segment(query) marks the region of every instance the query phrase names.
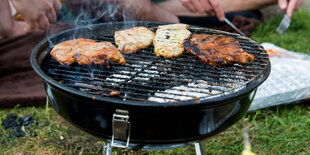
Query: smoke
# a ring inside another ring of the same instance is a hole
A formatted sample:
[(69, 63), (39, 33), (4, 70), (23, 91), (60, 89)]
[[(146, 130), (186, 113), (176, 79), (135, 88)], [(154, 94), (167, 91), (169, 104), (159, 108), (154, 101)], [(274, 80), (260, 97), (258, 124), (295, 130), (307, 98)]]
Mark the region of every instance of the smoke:
[(119, 21), (123, 21), (124, 23), (124, 28), (132, 27), (135, 25), (130, 24), (129, 20), (130, 21), (139, 20), (143, 20), (143, 15), (140, 15), (140, 11), (142, 6), (141, 4), (133, 3), (136, 1), (132, 0), (83, 0), (80, 10), (74, 22), (75, 27), (79, 27), (83, 26), (83, 27), (102, 22), (107, 22), (111, 23)]
[[(121, 29), (125, 29), (136, 26), (131, 21), (138, 20), (142, 20), (144, 16), (137, 16), (140, 12), (142, 5), (136, 5), (133, 0), (71, 0), (67, 0), (60, 11), (58, 13), (58, 22), (52, 25), (46, 32), (47, 40), (48, 40), (50, 49), (52, 49), (55, 44), (68, 40), (79, 38), (87, 38), (98, 37), (98, 29), (96, 31), (92, 25), (100, 23), (107, 22), (112, 29), (116, 25), (112, 23), (122, 21), (124, 27), (121, 27)], [(105, 66), (87, 65), (85, 66), (80, 66), (83, 68), (85, 67), (91, 79), (95, 79), (96, 74), (93, 73), (97, 70), (104, 70)], [(69, 28), (73, 29), (71, 35), (59, 35), (56, 37), (48, 37), (51, 35), (60, 31), (62, 31)]]
[[(109, 8), (109, 10), (106, 10), (105, 5), (106, 4), (104, 1), (88, 0), (83, 0), (81, 7), (80, 12), (77, 16), (74, 23), (76, 27), (77, 26), (86, 26), (94, 23), (101, 19), (106, 15), (109, 15), (107, 14), (109, 11), (110, 15), (114, 16), (113, 13), (114, 15), (117, 11), (117, 6)], [(107, 6), (110, 7), (110, 6), (111, 5)]]
[[(143, 6), (142, 4), (138, 4), (133, 0), (67, 0), (63, 6), (60, 12), (59, 10), (58, 17), (59, 21), (52, 26), (46, 31), (46, 35), (51, 49), (54, 45), (54, 44), (69, 39), (63, 38), (59, 38), (55, 41), (50, 39), (49, 36), (52, 34), (68, 28), (73, 28), (74, 32), (70, 38), (71, 39), (79, 38), (85, 36), (87, 32), (90, 33), (92, 32), (92, 25), (97, 23), (108, 22), (113, 26), (113, 22), (124, 21), (124, 29), (134, 27), (133, 23), (128, 21), (143, 20), (143, 15), (140, 14), (140, 11)], [(85, 31), (81, 31), (81, 28), (86, 29), (90, 30), (86, 32)]]

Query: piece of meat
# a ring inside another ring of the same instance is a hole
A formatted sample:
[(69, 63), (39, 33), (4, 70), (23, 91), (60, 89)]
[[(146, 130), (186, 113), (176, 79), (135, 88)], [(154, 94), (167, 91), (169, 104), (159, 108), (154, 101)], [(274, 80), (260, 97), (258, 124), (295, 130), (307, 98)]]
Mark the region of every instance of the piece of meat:
[(75, 49), (77, 48), (76, 46), (83, 43), (84, 44), (88, 42), (95, 42), (95, 41), (90, 39), (86, 39), (82, 38), (83, 39), (79, 39), (69, 40), (65, 41), (56, 45), (55, 45), (50, 54), (55, 59), (60, 63), (65, 65), (69, 65), (77, 61), (75, 56), (77, 52)]
[(124, 54), (130, 54), (135, 52), (141, 49), (144, 49), (152, 45), (153, 40), (155, 36), (154, 32), (153, 32), (149, 29), (145, 27), (135, 27), (130, 29), (119, 31), (115, 31), (115, 35), (114, 36), (116, 45), (117, 45), (119, 50)]
[(82, 44), (78, 50), (77, 55), (76, 53), (77, 63), (81, 65), (82, 65), (94, 63), (95, 64), (99, 64), (106, 65), (108, 59), (109, 60), (113, 62), (121, 64), (125, 64), (125, 60), (124, 58), (118, 50), (112, 43), (103, 41), (103, 42), (90, 43)]
[(171, 25), (166, 25), (158, 26), (158, 28), (156, 32), (156, 35), (153, 42), (154, 48), (154, 52), (155, 52), (157, 56), (163, 56), (168, 58), (181, 56), (185, 50), (183, 44), (184, 40), (189, 37), (191, 33), (188, 29), (188, 25), (186, 24), (169, 24)]
[(69, 65), (76, 62), (81, 65), (91, 64), (92, 63), (96, 64), (107, 65), (108, 60), (119, 64), (125, 64), (125, 59), (118, 50), (112, 43), (108, 42), (97, 42), (93, 40), (89, 39), (79, 38), (81, 39), (76, 39), (65, 41), (56, 45), (55, 45), (50, 54), (55, 59), (60, 63), (65, 65)]
[(192, 34), (184, 43), (184, 45), (187, 51), (188, 52), (196, 56), (200, 59), (206, 63), (210, 65), (214, 65), (231, 64), (235, 62), (247, 64), (249, 60), (250, 61), (254, 61), (254, 55), (248, 53), (244, 51), (243, 50), (238, 41), (233, 38), (224, 36), (225, 35), (219, 35), (197, 34)]
[(110, 97), (117, 96), (121, 95), (120, 94), (120, 92), (118, 91), (111, 91), (109, 94)]

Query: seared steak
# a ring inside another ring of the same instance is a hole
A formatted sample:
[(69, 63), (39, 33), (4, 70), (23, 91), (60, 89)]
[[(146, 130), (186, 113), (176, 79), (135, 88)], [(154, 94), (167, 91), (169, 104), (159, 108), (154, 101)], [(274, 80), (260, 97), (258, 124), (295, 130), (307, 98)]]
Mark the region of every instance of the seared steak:
[(225, 35), (219, 35), (197, 34), (192, 34), (184, 43), (184, 45), (187, 51), (188, 52), (196, 56), (201, 60), (210, 65), (214, 65), (231, 64), (236, 62), (239, 63), (248, 63), (248, 61), (254, 61), (254, 55), (248, 53), (243, 50), (238, 41), (233, 38), (224, 36)]

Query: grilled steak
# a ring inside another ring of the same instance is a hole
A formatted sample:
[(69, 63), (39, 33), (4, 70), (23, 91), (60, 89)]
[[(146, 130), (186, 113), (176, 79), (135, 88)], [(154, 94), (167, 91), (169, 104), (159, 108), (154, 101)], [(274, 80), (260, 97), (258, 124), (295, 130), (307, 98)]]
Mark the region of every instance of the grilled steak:
[(55, 59), (60, 63), (65, 65), (69, 65), (75, 62), (82, 65), (89, 64), (93, 63), (96, 64), (106, 65), (108, 60), (112, 61), (113, 62), (121, 64), (125, 64), (125, 59), (114, 45), (109, 42), (99, 42), (93, 41), (95, 40), (80, 38), (82, 39), (77, 39), (65, 41), (56, 45), (55, 46), (52, 50), (50, 54)]
[(188, 52), (196, 56), (207, 64), (212, 65), (230, 64), (235, 62), (242, 63), (248, 63), (248, 61), (254, 61), (254, 55), (248, 53), (244, 51), (243, 50), (240, 45), (238, 41), (233, 38), (224, 36), (225, 35), (217, 35), (197, 34), (192, 34), (184, 43), (184, 45), (187, 51)]
[(124, 54), (130, 54), (136, 52), (137, 50), (146, 48), (151, 45), (155, 36), (154, 32), (145, 27), (135, 27), (130, 29), (119, 31), (115, 31), (115, 35), (114, 36), (116, 45), (117, 45), (119, 50)]
[(158, 30), (156, 31), (156, 35), (153, 42), (154, 46), (154, 52), (155, 52), (157, 56), (163, 56), (168, 58), (181, 56), (185, 50), (183, 44), (184, 40), (189, 37), (191, 33), (188, 29), (188, 25), (184, 24), (172, 24), (168, 25), (158, 26)]

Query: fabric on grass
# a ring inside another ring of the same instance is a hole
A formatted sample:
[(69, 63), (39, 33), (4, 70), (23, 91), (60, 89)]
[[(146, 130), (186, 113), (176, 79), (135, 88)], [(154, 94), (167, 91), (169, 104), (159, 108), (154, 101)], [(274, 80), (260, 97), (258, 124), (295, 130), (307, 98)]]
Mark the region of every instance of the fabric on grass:
[[(1, 39), (0, 42), (0, 107), (13, 107), (18, 104), (22, 106), (36, 105), (45, 104), (45, 92), (43, 87), (43, 83), (41, 79), (34, 71), (31, 66), (30, 61), (30, 56), (33, 49), (38, 43), (46, 37), (46, 33), (42, 31), (37, 31), (30, 34), (9, 39)], [(69, 26), (60, 26), (54, 25), (50, 28), (55, 32), (65, 29)]]
[(35, 45), (45, 37), (45, 33), (38, 31), (24, 36), (20, 36), (15, 38), (7, 39), (0, 40), (0, 107), (12, 107), (18, 104), (25, 106), (28, 105), (36, 105), (44, 103), (45, 95), (42, 82), (38, 75), (34, 72), (30, 64), (30, 56), (31, 52)]

